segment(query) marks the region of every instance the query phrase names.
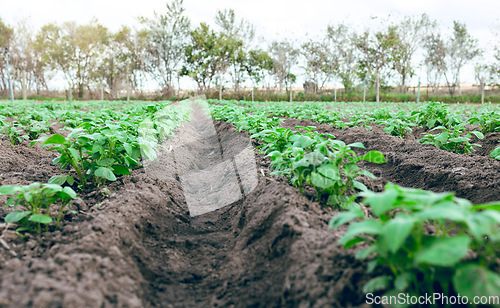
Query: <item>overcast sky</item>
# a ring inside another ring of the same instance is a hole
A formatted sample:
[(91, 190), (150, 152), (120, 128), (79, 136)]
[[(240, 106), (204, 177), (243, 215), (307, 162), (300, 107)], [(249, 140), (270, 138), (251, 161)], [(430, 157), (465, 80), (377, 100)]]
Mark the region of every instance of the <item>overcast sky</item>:
[[(210, 1), (194, 0), (184, 0), (186, 12), (194, 26), (204, 21), (212, 24), (217, 9), (233, 8), (238, 18), (244, 18), (256, 26), (258, 36), (262, 36), (268, 40), (283, 38), (302, 39), (312, 36), (320, 36), (328, 24), (335, 24), (343, 21), (359, 26), (364, 26), (371, 16), (385, 17), (389, 14), (409, 15), (426, 13), (433, 19), (438, 21), (443, 31), (450, 28), (454, 20), (465, 22), (471, 34), (480, 39), (482, 49), (488, 50), (492, 48), (491, 26), (499, 23), (500, 0), (477, 0), (473, 1), (453, 0), (334, 0), (327, 1), (317, 0), (214, 0)], [(0, 9), (0, 18), (12, 25), (22, 18), (29, 18), (31, 23), (36, 29), (49, 22), (75, 21), (79, 23), (86, 23), (93, 17), (112, 30), (117, 30), (121, 25), (138, 26), (137, 16), (152, 17), (154, 11), (164, 13), (166, 1), (150, 0), (131, 1), (125, 0), (3, 0)]]

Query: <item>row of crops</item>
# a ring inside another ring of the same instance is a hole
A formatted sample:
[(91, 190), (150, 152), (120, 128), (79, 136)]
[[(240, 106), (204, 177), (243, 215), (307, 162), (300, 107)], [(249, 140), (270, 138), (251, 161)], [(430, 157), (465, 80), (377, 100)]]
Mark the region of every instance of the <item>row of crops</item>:
[[(348, 145), (329, 134), (320, 134), (314, 131), (314, 127), (299, 127), (304, 133), (280, 127), (281, 118), (268, 116), (284, 116), (288, 118), (310, 119), (339, 128), (358, 126), (370, 128), (372, 124), (383, 125), (386, 132), (401, 138), (414, 127), (423, 126), (428, 130), (419, 142), (432, 144), (444, 150), (460, 153), (471, 153), (478, 144), (470, 144), (471, 133), (481, 140), (486, 132), (500, 132), (500, 113), (497, 106), (478, 109), (466, 106), (452, 110), (447, 106), (435, 103), (421, 105), (416, 108), (402, 111), (391, 105), (380, 107), (374, 106), (359, 110), (357, 106), (342, 112), (326, 109), (324, 103), (299, 106), (276, 104), (263, 105), (249, 104), (242, 106), (232, 101), (222, 105), (212, 106), (215, 120), (222, 120), (235, 124), (238, 129), (250, 132), (253, 138), (262, 142), (260, 153), (270, 157), (273, 174), (285, 175), (291, 184), (301, 189), (305, 183), (315, 188), (318, 200), (345, 210), (331, 219), (329, 227), (334, 228), (350, 223), (348, 231), (339, 242), (347, 249), (356, 246), (364, 247), (355, 254), (358, 259), (370, 259), (368, 271), (379, 274), (365, 285), (364, 292), (369, 293), (385, 290), (388, 296), (395, 296), (403, 291), (416, 296), (427, 293), (461, 294), (471, 299), (476, 295), (496, 296), (500, 286), (500, 276), (498, 272), (498, 254), (500, 247), (500, 203), (473, 205), (467, 200), (455, 197), (453, 193), (437, 193), (416, 189), (405, 188), (389, 183), (383, 192), (372, 192), (356, 179), (360, 176), (375, 177), (371, 173), (358, 167), (360, 159), (379, 164), (385, 162), (383, 155), (376, 151), (370, 151), (359, 157), (351, 148), (365, 148), (359, 141)], [(477, 125), (479, 130), (466, 131), (466, 123)], [(499, 147), (491, 152), (491, 158), (499, 160)], [(371, 216), (364, 212), (365, 207), (370, 208)]]
[[(500, 281), (498, 260), (500, 248), (500, 203), (474, 205), (467, 200), (455, 197), (453, 193), (439, 193), (402, 187), (388, 182), (383, 192), (370, 191), (360, 179), (376, 177), (362, 168), (360, 162), (382, 164), (386, 162), (382, 152), (369, 149), (359, 154), (364, 145), (359, 142), (347, 144), (331, 134), (317, 132), (314, 126), (284, 128), (280, 126), (285, 118), (312, 120), (339, 129), (380, 125), (386, 133), (403, 139), (419, 128), (424, 131), (418, 142), (467, 156), (479, 147), (473, 140), (485, 138), (489, 133), (500, 132), (500, 107), (493, 105), (445, 105), (438, 103), (406, 104), (392, 104), (266, 103), (226, 101), (209, 101), (213, 119), (234, 124), (239, 131), (246, 131), (259, 145), (256, 153), (269, 157), (272, 175), (281, 176), (301, 191), (310, 186), (316, 191), (316, 200), (325, 206), (335, 207), (340, 212), (329, 221), (332, 229), (348, 223), (350, 227), (339, 242), (347, 249), (357, 247), (356, 258), (369, 260), (368, 270), (375, 277), (365, 285), (364, 293), (381, 292), (389, 295), (404, 292), (415, 295), (436, 292), (452, 295), (458, 294), (472, 298), (477, 295), (498, 296)], [(177, 104), (157, 103), (90, 102), (73, 104), (17, 102), (0, 104), (0, 132), (3, 142), (13, 145), (24, 143), (59, 153), (54, 162), (66, 173), (52, 177), (47, 183), (33, 183), (27, 186), (5, 185), (0, 187), (0, 194), (10, 196), (7, 205), (16, 209), (3, 218), (5, 222), (19, 225), (16, 232), (40, 232), (57, 229), (64, 213), (71, 210), (70, 203), (79, 193), (97, 189), (143, 165), (146, 160), (155, 158), (155, 152), (162, 143), (173, 135), (176, 127), (189, 120), (189, 102)], [(490, 159), (500, 159), (500, 145), (489, 153)]]
[[(190, 119), (187, 104), (176, 108), (165, 108), (170, 103), (138, 104), (117, 107), (115, 103), (108, 103), (103, 109), (100, 103), (84, 103), (68, 105), (53, 103), (29, 103), (19, 104), (4, 104), (0, 110), (0, 132), (3, 138), (13, 146), (28, 141), (32, 147), (39, 143), (47, 151), (57, 151), (59, 155), (52, 162), (68, 173), (51, 177), (48, 183), (34, 183), (28, 186), (6, 185), (0, 187), (0, 194), (14, 196), (7, 201), (7, 206), (16, 207), (20, 206), (24, 209), (10, 212), (4, 219), (6, 223), (15, 223), (20, 225), (16, 232), (37, 231), (39, 234), (42, 230), (57, 229), (61, 218), (69, 202), (77, 198), (77, 193), (97, 189), (109, 181), (115, 181), (118, 176), (130, 174), (131, 170), (142, 165), (143, 159), (153, 157), (158, 143), (173, 135), (173, 131), (181, 123)], [(62, 124), (61, 131), (69, 131), (69, 134), (51, 133), (51, 126), (58, 122)], [(56, 218), (50, 217), (51, 207), (60, 203), (60, 209)]]

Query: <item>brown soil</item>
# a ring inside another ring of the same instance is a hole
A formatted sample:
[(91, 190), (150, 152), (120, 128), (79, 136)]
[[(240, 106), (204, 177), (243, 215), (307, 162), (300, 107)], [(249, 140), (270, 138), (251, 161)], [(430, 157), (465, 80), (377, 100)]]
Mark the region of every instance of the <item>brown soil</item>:
[[(0, 307), (318, 307), (345, 307), (362, 305), (363, 300), (362, 287), (368, 279), (364, 264), (354, 259), (354, 251), (341, 249), (336, 242), (346, 229), (328, 230), (327, 225), (335, 211), (324, 208), (300, 194), (295, 188), (270, 177), (267, 161), (256, 154), (257, 168), (267, 176), (259, 176), (257, 186), (242, 199), (218, 210), (194, 217), (190, 215), (178, 173), (185, 168), (203, 170), (207, 153), (221, 151), (223, 158), (240, 152), (243, 143), (225, 143), (225, 147), (204, 135), (203, 126), (194, 126), (190, 136), (204, 141), (190, 143), (174, 151), (178, 158), (172, 176), (159, 177), (141, 168), (107, 186), (109, 198), (97, 190), (81, 196), (82, 200), (74, 204), (80, 213), (67, 216), (60, 230), (40, 236), (29, 236), (24, 240), (17, 236), (9, 225), (0, 223), (0, 236), (10, 247), (0, 246)], [(0, 173), (4, 184), (25, 184), (36, 181), (45, 182), (53, 175), (63, 172), (50, 163), (56, 153), (23, 145), (12, 147), (1, 141), (0, 146)], [(217, 139), (221, 142), (235, 136), (245, 136), (226, 123), (216, 123)]]
[(282, 123), (282, 127), (293, 128), (297, 126), (316, 126), (318, 132), (332, 134), (346, 143), (362, 142), (367, 150), (376, 150), (382, 152), (386, 158), (387, 163), (379, 165), (367, 162), (359, 165), (376, 175), (380, 179), (364, 181), (371, 190), (381, 191), (386, 182), (391, 182), (402, 186), (429, 190), (437, 192), (452, 191), (458, 196), (469, 200), (476, 204), (500, 200), (500, 161), (489, 158), (488, 150), (497, 142), (499, 137), (498, 133), (489, 133), (484, 140), (474, 140), (474, 142), (483, 144), (483, 148), (472, 154), (457, 154), (448, 152), (427, 144), (419, 144), (413, 133), (405, 139), (392, 136), (384, 132), (381, 126), (373, 125), (371, 130), (358, 127), (343, 130), (333, 129), (330, 125), (317, 123), (311, 120), (305, 120), (289, 119)]

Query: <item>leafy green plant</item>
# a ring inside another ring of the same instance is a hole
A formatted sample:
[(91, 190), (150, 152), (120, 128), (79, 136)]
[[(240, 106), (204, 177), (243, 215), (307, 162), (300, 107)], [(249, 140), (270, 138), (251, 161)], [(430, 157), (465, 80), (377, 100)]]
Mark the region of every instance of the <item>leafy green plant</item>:
[(15, 126), (10, 126), (8, 122), (7, 124), (0, 128), (0, 133), (7, 137), (11, 145), (17, 145), (21, 143), (24, 140), (28, 138), (29, 137), (25, 135), (21, 135), (22, 131), (17, 129)]
[(299, 175), (303, 178), (316, 189), (319, 201), (323, 195), (328, 195), (327, 204), (334, 206), (345, 206), (349, 204), (349, 194), (353, 192), (355, 188), (361, 190), (367, 190), (366, 186), (355, 179), (362, 175), (372, 178), (376, 177), (368, 171), (360, 169), (357, 163), (362, 160), (378, 164), (385, 163), (385, 157), (379, 151), (370, 151), (361, 156), (357, 156), (351, 147), (364, 148), (362, 144), (358, 142), (347, 145), (343, 142), (339, 140), (328, 139), (317, 145), (315, 151), (306, 155), (304, 158), (296, 162), (292, 167), (292, 171), (295, 176)]
[(474, 131), (463, 134), (465, 130), (464, 125), (466, 124), (459, 124), (450, 129), (444, 126), (438, 126), (431, 130), (431, 131), (440, 129), (444, 131), (438, 134), (434, 134), (426, 133), (423, 138), (419, 140), (420, 143), (427, 144), (432, 144), (444, 150), (450, 151), (456, 153), (470, 153), (476, 151), (472, 146), (477, 146), (481, 147), (481, 145), (469, 142), (473, 133), (478, 139), (484, 139), (484, 135), (478, 131)]
[(262, 136), (273, 144), (267, 147), (271, 161), (271, 165), (275, 171), (270, 174), (281, 174), (288, 177), (292, 185), (297, 186), (302, 193), (304, 184), (309, 183), (316, 189), (319, 201), (324, 194), (328, 196), (327, 204), (337, 206), (347, 204), (348, 194), (352, 192), (355, 187), (364, 191), (367, 187), (355, 179), (361, 175), (374, 177), (371, 173), (358, 167), (357, 162), (364, 160), (376, 163), (384, 163), (385, 159), (381, 153), (376, 151), (371, 151), (362, 156), (357, 156), (351, 147), (365, 148), (360, 142), (347, 145), (342, 141), (331, 139), (326, 139), (318, 134), (309, 130), (307, 134), (290, 134), (285, 130), (280, 130), (289, 140), (281, 140), (277, 139), (280, 135), (269, 133), (252, 135), (255, 137)]
[(18, 210), (11, 212), (5, 216), (4, 220), (8, 223), (16, 223), (22, 225), (17, 230), (18, 232), (36, 230), (39, 234), (42, 230), (41, 225), (45, 225), (45, 230), (48, 230), (49, 224), (53, 223), (54, 219), (50, 215), (51, 206), (57, 203), (61, 204), (60, 210), (55, 223), (55, 228), (57, 229), (66, 207), (70, 201), (77, 198), (76, 193), (69, 187), (62, 187), (56, 184), (47, 184), (33, 183), (26, 186), (10, 185), (0, 186), (0, 195), (9, 195), (14, 197), (9, 198), (6, 204), (7, 207), (13, 207), (22, 206), (25, 210)]
[[(484, 296), (495, 295), (500, 286), (500, 275), (492, 271), (499, 257), (498, 252), (500, 248), (500, 203), (474, 206), (469, 201), (455, 197), (453, 193), (436, 193), (417, 189), (403, 188), (388, 182), (384, 192), (379, 193), (368, 191), (360, 193), (364, 203), (370, 207), (374, 218), (364, 219), (364, 212), (359, 208), (354, 208), (347, 212), (339, 213), (330, 220), (331, 229), (350, 222), (348, 230), (339, 242), (347, 248), (363, 243), (364, 248), (355, 255), (360, 259), (371, 259), (368, 265), (368, 272), (372, 273), (375, 268), (381, 267), (387, 269), (386, 274), (375, 277), (366, 284), (363, 291), (367, 293), (383, 290), (388, 291), (387, 295), (393, 295), (400, 292), (407, 292), (413, 295), (421, 295), (425, 293), (441, 292), (449, 295), (457, 293), (471, 297), (478, 295)], [(361, 219), (355, 222), (350, 221)]]
[(412, 112), (411, 115), (416, 118), (416, 122), (419, 126), (426, 127), (432, 129), (438, 126), (443, 126), (448, 127), (453, 126), (461, 122), (454, 117), (449, 115), (449, 105), (445, 105), (438, 102), (432, 102), (425, 105), (419, 109)]
[(496, 132), (500, 131), (500, 115), (498, 112), (492, 111), (488, 111), (490, 112), (486, 112), (478, 114), (468, 119), (471, 124), (479, 124), (481, 128), (481, 133), (485, 134), (489, 132)]
[(411, 126), (416, 126), (416, 124), (402, 120), (398, 118), (390, 118), (385, 121), (382, 121), (381, 124), (385, 124), (386, 126), (383, 130), (387, 133), (391, 134), (392, 136), (396, 136), (400, 138), (403, 138), (408, 134), (412, 132)]
[(49, 127), (48, 123), (36, 121), (33, 121), (31, 124), (27, 125), (24, 129), (27, 135), (29, 140), (35, 140), (39, 138), (42, 135), (49, 132)]
[[(98, 186), (102, 184), (107, 180), (112, 181), (116, 181), (116, 175), (130, 174), (130, 170), (139, 164), (140, 150), (136, 138), (121, 130), (119, 125), (110, 123), (104, 126), (95, 127), (94, 132), (90, 134), (82, 132), (81, 129), (75, 129), (66, 137), (59, 134), (55, 134), (42, 140), (42, 147), (53, 146), (48, 150), (56, 150), (61, 155), (52, 161), (63, 169), (70, 166), (76, 171), (78, 178), (78, 183), (81, 188), (85, 188), (89, 183), (94, 186)], [(69, 175), (52, 177), (51, 182), (62, 185), (66, 182), (72, 186), (74, 182), (73, 177)]]

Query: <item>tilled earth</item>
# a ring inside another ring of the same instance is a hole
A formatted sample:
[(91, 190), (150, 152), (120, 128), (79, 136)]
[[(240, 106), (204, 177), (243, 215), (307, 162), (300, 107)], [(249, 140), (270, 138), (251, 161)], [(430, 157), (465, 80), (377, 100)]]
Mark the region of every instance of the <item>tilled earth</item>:
[[(7, 245), (0, 246), (0, 307), (346, 307), (363, 305), (362, 287), (370, 278), (366, 273), (365, 264), (354, 258), (355, 251), (342, 249), (336, 243), (346, 229), (328, 230), (328, 221), (336, 212), (301, 194), (282, 179), (269, 176), (269, 161), (255, 152), (257, 175), (256, 187), (239, 200), (217, 210), (192, 217), (178, 172), (184, 168), (201, 172), (207, 162), (206, 157), (214, 153), (224, 160), (241, 151), (244, 143), (238, 142), (221, 147), (219, 143), (230, 138), (245, 138), (246, 134), (237, 132), (232, 125), (219, 121), (214, 125), (218, 141), (206, 137), (204, 125), (190, 125), (180, 130), (179, 135), (192, 140), (188, 146), (176, 148), (172, 153), (183, 156), (174, 158), (176, 164), (167, 168), (162, 176), (142, 167), (107, 186), (109, 193), (97, 191), (80, 194), (82, 200), (74, 203), (77, 215), (67, 215), (60, 230), (38, 236), (18, 237), (10, 227), (0, 222), (0, 237)], [(390, 136), (375, 128), (371, 131), (361, 128), (335, 130), (328, 126), (316, 124), (319, 130), (331, 133), (348, 143), (361, 141), (368, 150), (381, 150), (387, 158), (387, 164), (381, 165), (366, 163), (362, 166), (375, 173), (381, 179), (366, 182), (371, 189), (380, 190), (387, 180), (405, 186), (441, 191), (452, 191), (476, 203), (500, 200), (500, 163), (482, 155), (456, 155), (410, 139), (405, 140)], [(35, 181), (46, 182), (51, 176), (65, 172), (52, 165), (55, 153), (25, 145), (11, 146), (0, 140), (0, 177), (4, 184), (27, 184)], [(283, 126), (314, 125), (313, 122), (289, 120)], [(0, 218), (10, 210), (2, 208), (6, 197), (0, 197)], [(207, 174), (208, 181), (217, 182), (216, 174)], [(193, 116), (193, 122), (204, 116), (198, 110)]]

